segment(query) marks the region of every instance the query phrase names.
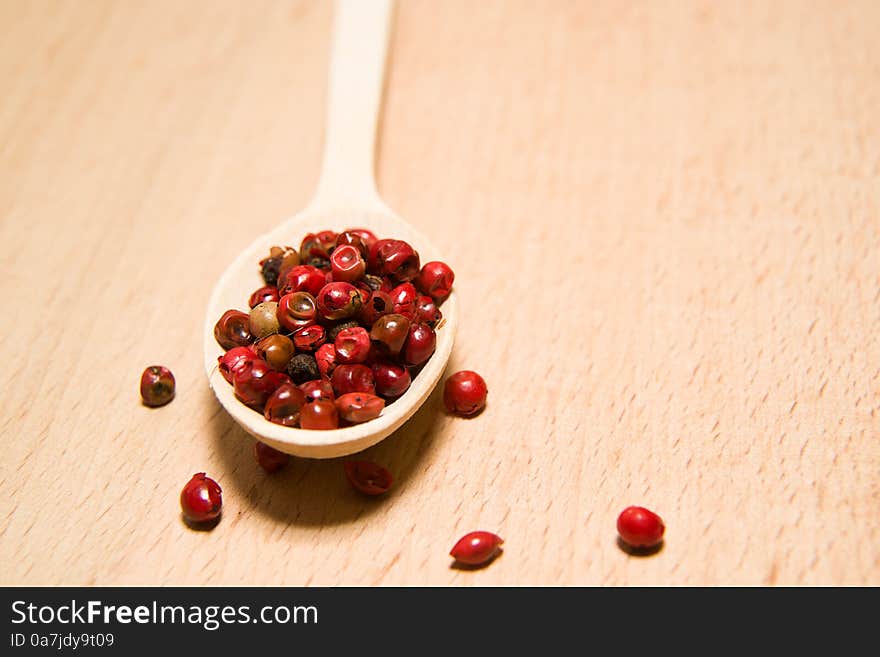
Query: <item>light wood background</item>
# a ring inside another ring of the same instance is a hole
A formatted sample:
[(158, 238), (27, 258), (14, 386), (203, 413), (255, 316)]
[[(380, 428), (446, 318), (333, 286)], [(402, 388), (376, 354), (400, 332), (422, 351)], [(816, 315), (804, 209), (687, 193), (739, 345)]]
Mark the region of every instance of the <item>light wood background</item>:
[[(473, 420), (447, 418), (436, 394), (409, 425), (364, 455), (389, 466), (398, 482), (386, 500), (363, 499), (348, 488), (340, 462), (296, 462), (279, 476), (264, 476), (251, 459), (251, 441), (219, 408), (208, 388), (201, 362), (201, 321), (213, 280), (250, 239), (305, 206), (318, 177), (332, 5), (328, 2), (4, 1), (0, 4), (0, 251), (2, 258), (2, 458), (0, 474), (0, 582), (7, 584), (880, 584), (880, 48), (880, 2), (494, 2), (402, 0), (395, 21), (377, 168), (388, 203), (433, 239), (455, 267), (463, 317), (451, 367), (479, 369), (490, 385), (490, 406)], [(193, 472), (205, 470), (222, 484), (225, 504), (222, 522), (211, 532), (190, 531), (179, 521), (178, 492)], [(649, 558), (630, 557), (616, 545), (616, 514), (628, 504), (648, 505), (667, 520), (666, 547)], [(448, 551), (460, 534), (480, 527), (504, 536), (506, 552), (486, 570), (451, 570)], [(168, 364), (178, 377), (178, 398), (158, 411), (140, 406), (137, 381), (144, 366)]]

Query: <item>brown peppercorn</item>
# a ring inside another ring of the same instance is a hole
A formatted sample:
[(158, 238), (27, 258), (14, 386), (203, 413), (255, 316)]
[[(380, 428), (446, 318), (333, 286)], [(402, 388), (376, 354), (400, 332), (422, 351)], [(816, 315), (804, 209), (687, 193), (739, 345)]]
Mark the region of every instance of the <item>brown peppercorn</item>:
[(259, 304), (250, 311), (249, 320), (249, 329), (251, 334), (258, 340), (272, 334), (279, 332), (280, 328), (277, 316), (278, 302), (268, 301)]
[(371, 339), (384, 347), (390, 355), (397, 356), (403, 347), (409, 333), (410, 325), (410, 321), (404, 315), (393, 313), (378, 318), (371, 328), (370, 335)]
[(272, 369), (283, 372), (286, 371), (288, 363), (295, 354), (295, 347), (292, 341), (289, 337), (279, 334), (274, 334), (266, 337), (257, 342), (254, 346), (256, 353), (267, 362)]

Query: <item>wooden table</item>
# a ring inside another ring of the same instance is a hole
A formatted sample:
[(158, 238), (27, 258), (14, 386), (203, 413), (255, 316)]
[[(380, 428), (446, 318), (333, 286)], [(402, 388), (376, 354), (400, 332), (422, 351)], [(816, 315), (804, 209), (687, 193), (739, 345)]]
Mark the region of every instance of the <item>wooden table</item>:
[[(201, 324), (213, 281), (246, 242), (305, 205), (319, 173), (331, 5), (326, 2), (9, 2), (0, 3), (0, 240), (4, 307), (0, 500), (0, 584), (880, 584), (880, 114), (880, 4), (873, 2), (491, 2), (402, 0), (395, 21), (377, 168), (388, 203), (436, 241), (455, 269), (463, 316), (451, 367), (479, 369), (490, 384), (490, 405), (471, 421), (447, 417), (436, 394), (407, 426), (364, 455), (390, 467), (397, 485), (385, 499), (364, 499), (348, 488), (340, 461), (297, 461), (277, 476), (265, 476), (251, 459), (251, 441), (221, 410), (208, 388), (201, 362)], [(189, 531), (180, 520), (177, 494), (192, 473), (205, 470), (222, 484), (225, 503), (223, 521), (211, 532)], [(648, 559), (627, 555), (616, 545), (615, 516), (628, 504), (648, 505), (667, 521), (666, 547)], [(505, 554), (484, 571), (452, 570), (447, 552), (460, 534), (480, 527), (505, 537)], [(143, 367), (167, 363), (178, 377), (178, 399), (158, 411), (140, 406), (137, 383)]]

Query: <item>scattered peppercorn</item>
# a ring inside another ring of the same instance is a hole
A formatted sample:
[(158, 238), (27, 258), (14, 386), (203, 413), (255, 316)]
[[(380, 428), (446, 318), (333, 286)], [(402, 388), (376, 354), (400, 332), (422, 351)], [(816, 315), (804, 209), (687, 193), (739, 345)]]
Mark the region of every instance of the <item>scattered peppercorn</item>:
[(482, 566), (487, 564), (497, 556), (504, 541), (498, 536), (492, 533), (484, 531), (475, 531), (462, 536), (449, 553), (458, 563), (470, 566)]
[(289, 463), (290, 459), (290, 455), (275, 449), (257, 440), (254, 444), (253, 452), (256, 462), (268, 473), (273, 473), (281, 469)]
[(354, 488), (365, 495), (372, 496), (381, 495), (389, 490), (393, 482), (393, 477), (388, 469), (370, 461), (361, 460), (346, 462), (344, 466), (346, 477)]
[(631, 506), (623, 510), (617, 519), (617, 528), (620, 538), (628, 545), (633, 548), (642, 549), (654, 548), (662, 542), (665, 529), (663, 521), (658, 515), (643, 507)]
[(164, 405), (170, 402), (173, 398), (175, 394), (175, 380), (173, 374), (167, 367), (161, 366), (150, 366), (143, 371), (140, 383), (140, 392), (143, 403), (147, 406), (156, 407)]
[(195, 474), (184, 487), (180, 496), (180, 503), (184, 518), (193, 523), (204, 523), (214, 520), (220, 516), (222, 505), (222, 491), (217, 483), (203, 472)]
[(475, 372), (466, 370), (455, 373), (447, 379), (444, 388), (444, 404), (449, 412), (464, 416), (474, 415), (484, 408), (488, 392), (486, 384), (482, 377)]

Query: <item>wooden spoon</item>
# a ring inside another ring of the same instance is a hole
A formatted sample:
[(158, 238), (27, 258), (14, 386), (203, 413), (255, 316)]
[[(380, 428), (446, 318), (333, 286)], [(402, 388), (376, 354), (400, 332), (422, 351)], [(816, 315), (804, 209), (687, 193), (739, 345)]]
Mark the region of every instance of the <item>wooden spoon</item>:
[(444, 259), (422, 234), (388, 208), (378, 195), (373, 172), (376, 125), (382, 91), (392, 0), (337, 0), (331, 62), (324, 159), (318, 190), (306, 209), (257, 239), (241, 253), (220, 277), (209, 300), (204, 329), (205, 365), (210, 385), (219, 401), (242, 428), (257, 439), (281, 451), (303, 457), (330, 458), (358, 452), (384, 439), (412, 416), (429, 395), (443, 374), (451, 352), (457, 323), (456, 295), (454, 291), (442, 305), (443, 321), (437, 332), (436, 350), (404, 395), (386, 407), (378, 418), (358, 425), (334, 430), (304, 430), (271, 423), (236, 399), (232, 389), (219, 372), (217, 360), (224, 352), (213, 336), (214, 325), (226, 309), (246, 308), (250, 292), (263, 285), (258, 265), (273, 245), (297, 244), (304, 235), (326, 229), (339, 230), (352, 227), (366, 227), (379, 236), (405, 240), (419, 252), (422, 263)]

